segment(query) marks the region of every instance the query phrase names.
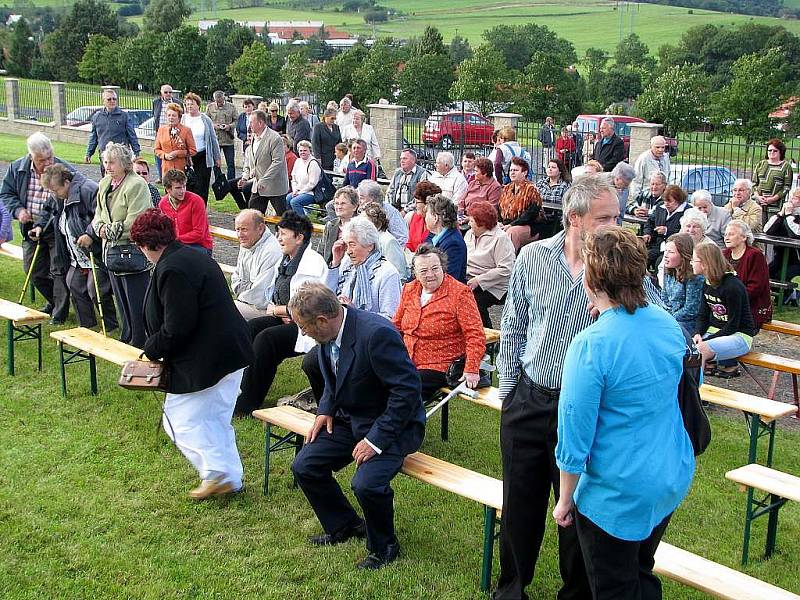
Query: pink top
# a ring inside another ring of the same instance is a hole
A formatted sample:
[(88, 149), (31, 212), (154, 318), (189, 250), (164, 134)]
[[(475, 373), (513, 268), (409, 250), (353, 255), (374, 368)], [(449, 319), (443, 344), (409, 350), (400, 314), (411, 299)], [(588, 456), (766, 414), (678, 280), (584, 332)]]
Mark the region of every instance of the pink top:
[(175, 223), (177, 239), (184, 244), (200, 245), (204, 248), (211, 250), (213, 245), (205, 204), (201, 196), (187, 190), (182, 201), (175, 209), (171, 203), (168, 195), (163, 196), (159, 203), (159, 209)]

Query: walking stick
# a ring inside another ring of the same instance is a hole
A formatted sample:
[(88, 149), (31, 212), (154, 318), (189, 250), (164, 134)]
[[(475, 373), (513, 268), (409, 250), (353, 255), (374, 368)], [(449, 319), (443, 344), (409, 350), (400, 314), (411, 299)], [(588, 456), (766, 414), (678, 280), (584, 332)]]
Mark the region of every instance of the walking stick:
[(107, 333), (104, 318), (101, 296), (101, 294), (98, 283), (96, 271), (96, 267), (93, 254), (90, 250), (89, 256), (92, 274), (96, 293), (97, 305), (100, 317), (103, 335), (107, 338)]
[(36, 246), (34, 252), (24, 283), (21, 293), (18, 300), (18, 304), (22, 304), (23, 299), (26, 291), (27, 291), (35, 264), (41, 247), (40, 243), (37, 239)]

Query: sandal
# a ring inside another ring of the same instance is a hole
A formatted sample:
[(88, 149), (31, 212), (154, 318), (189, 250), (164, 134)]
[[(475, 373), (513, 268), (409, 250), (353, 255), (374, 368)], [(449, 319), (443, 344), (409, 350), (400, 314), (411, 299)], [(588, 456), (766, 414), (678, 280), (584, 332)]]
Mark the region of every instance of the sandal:
[(713, 376), (723, 379), (730, 379), (739, 377), (741, 375), (741, 371), (737, 368), (733, 368), (733, 369), (729, 371), (719, 367), (714, 369)]

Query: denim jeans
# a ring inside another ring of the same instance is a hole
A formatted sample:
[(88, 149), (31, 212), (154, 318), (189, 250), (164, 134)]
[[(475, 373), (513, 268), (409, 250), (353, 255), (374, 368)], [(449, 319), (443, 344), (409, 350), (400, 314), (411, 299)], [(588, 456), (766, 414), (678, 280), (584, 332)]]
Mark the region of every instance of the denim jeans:
[(305, 207), (315, 203), (315, 198), (313, 193), (302, 193), (296, 194), (289, 193), (286, 198), (287, 202), (290, 206), (290, 208), (298, 214), (304, 216), (306, 215)]

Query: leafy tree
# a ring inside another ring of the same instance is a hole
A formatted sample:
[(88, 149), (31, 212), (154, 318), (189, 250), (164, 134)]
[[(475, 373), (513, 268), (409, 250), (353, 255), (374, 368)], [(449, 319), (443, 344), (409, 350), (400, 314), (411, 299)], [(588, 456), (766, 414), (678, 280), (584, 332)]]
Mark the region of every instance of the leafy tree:
[(587, 110), (591, 112), (601, 112), (603, 108), (606, 104), (602, 95), (602, 89), (606, 75), (605, 70), (609, 57), (605, 51), (597, 48), (589, 48), (585, 52), (582, 62), (585, 76)]
[(230, 81), (227, 75), (227, 67), (231, 64), (241, 55), (244, 48), (255, 41), (256, 37), (252, 29), (240, 25), (229, 19), (225, 19), (220, 21), (206, 32), (206, 52), (203, 75), (209, 90), (226, 90), (230, 88)]
[(158, 33), (167, 33), (180, 27), (185, 19), (190, 15), (192, 11), (191, 7), (186, 0), (151, 0), (146, 9), (144, 15), (144, 26), (145, 30)]
[(335, 56), (323, 66), (315, 83), (315, 90), (322, 104), (332, 99), (339, 100), (347, 93), (352, 93), (354, 86), (353, 80), (355, 71), (367, 57), (369, 52), (363, 44), (357, 44), (350, 49)]
[[(164, 41), (163, 35), (150, 32), (145, 32), (135, 37), (122, 39), (119, 44), (119, 49), (112, 64), (112, 68), (115, 72), (110, 73), (110, 79), (128, 88), (133, 88), (140, 83), (147, 89), (156, 90), (164, 83), (173, 83), (168, 80), (162, 80), (156, 77), (156, 70), (157, 66), (154, 58)], [(176, 85), (176, 89), (182, 89)]]
[(369, 24), (382, 23), (388, 21), (388, 13), (386, 10), (374, 8), (364, 13), (364, 21)]
[(327, 61), (333, 58), (333, 50), (323, 39), (316, 36), (313, 36), (307, 40), (306, 48), (307, 54), (310, 60), (321, 61)]
[(353, 73), (353, 93), (362, 106), (377, 102), (381, 98), (393, 98), (393, 94), (398, 61), (398, 57), (394, 40), (390, 38), (381, 38), (371, 48), (365, 60), (358, 65)]
[(572, 43), (558, 36), (547, 27), (537, 25), (533, 23), (527, 23), (523, 25), (499, 25), (483, 32), (483, 37), (487, 43), (501, 52), (508, 68), (521, 72), (530, 61), (535, 52), (543, 52), (544, 54), (561, 56), (567, 64), (574, 64), (578, 60)]
[(785, 91), (788, 66), (784, 64), (784, 57), (779, 49), (774, 48), (763, 53), (746, 55), (736, 60), (732, 68), (733, 78), (729, 85), (712, 96), (712, 110), (714, 121), (723, 129), (735, 130), (750, 142), (768, 136), (771, 130), (771, 123), (767, 115), (775, 108)]
[(637, 99), (635, 107), (639, 116), (653, 122), (663, 123), (669, 135), (675, 135), (679, 132), (691, 131), (700, 124), (704, 114), (709, 91), (709, 79), (699, 66), (693, 65), (671, 66), (660, 75), (654, 78)]
[(475, 56), (462, 62), (458, 68), (457, 78), (450, 90), (450, 98), (457, 101), (461, 100), (477, 102), (480, 106), (481, 112), (485, 113), (488, 105), (502, 100), (501, 86), (507, 83), (509, 79), (508, 70), (502, 53), (497, 49), (489, 45), (482, 45), (476, 49)]
[(117, 39), (121, 33), (117, 17), (111, 10), (108, 3), (97, 0), (78, 0), (56, 29), (44, 39), (42, 51), (43, 61), (50, 75), (64, 81), (73, 81), (78, 77), (77, 68), (91, 35), (96, 34), (104, 35), (111, 39)]
[(459, 35), (455, 35), (451, 40), (448, 51), (451, 61), (454, 65), (458, 65), (465, 60), (473, 57), (473, 52), (468, 40)]
[(528, 118), (539, 121), (546, 116), (554, 116), (557, 122), (571, 122), (577, 114), (581, 114), (585, 87), (584, 83), (576, 71), (563, 60), (541, 52), (536, 52), (513, 88), (514, 109)]
[(421, 37), (414, 42), (412, 52), (412, 57), (420, 56), (428, 54), (435, 54), (446, 55), (448, 52), (444, 45), (442, 36), (439, 30), (435, 27), (429, 25), (425, 29)]
[(33, 35), (26, 19), (21, 18), (13, 25), (13, 35), (10, 48), (8, 53), (7, 68), (9, 74), (20, 76), (29, 76), (36, 47), (32, 35)]
[(209, 91), (197, 75), (203, 72), (204, 62), (206, 51), (206, 38), (198, 32), (197, 27), (183, 26), (166, 34), (158, 34), (161, 38), (161, 43), (158, 47), (153, 57), (156, 66), (154, 71), (155, 79), (160, 82), (169, 82), (174, 88), (186, 91), (193, 91), (202, 95)]
[(292, 53), (287, 57), (281, 70), (281, 79), (283, 83), (283, 89), (294, 95), (298, 95), (302, 93), (307, 92), (311, 89), (311, 80), (312, 71), (307, 52), (303, 50)]
[(91, 36), (85, 50), (82, 58), (78, 66), (78, 74), (82, 80), (91, 83), (101, 84), (107, 81), (109, 66), (107, 61), (109, 57), (107, 50), (113, 43), (111, 39), (103, 35), (100, 34)]
[(267, 97), (280, 91), (280, 70), (281, 66), (272, 52), (261, 42), (256, 41), (245, 48), (241, 56), (228, 67), (227, 74), (236, 90), (242, 94), (255, 94)]
[(421, 110), (428, 113), (439, 108), (449, 101), (449, 92), (454, 80), (454, 75), (449, 56), (442, 54), (425, 54), (418, 56), (414, 56), (405, 63), (405, 68), (398, 74), (397, 81), (400, 92), (400, 102), (412, 108)]
[(656, 60), (650, 53), (648, 46), (641, 40), (637, 34), (631, 34), (619, 42), (616, 47), (614, 55), (615, 64), (619, 67), (633, 70), (637, 70), (648, 75), (653, 72), (656, 66)]
[(599, 95), (603, 104), (608, 104), (622, 101), (632, 98), (636, 98), (641, 92), (643, 88), (642, 77), (639, 72), (615, 66), (612, 66), (605, 74), (599, 87)]

